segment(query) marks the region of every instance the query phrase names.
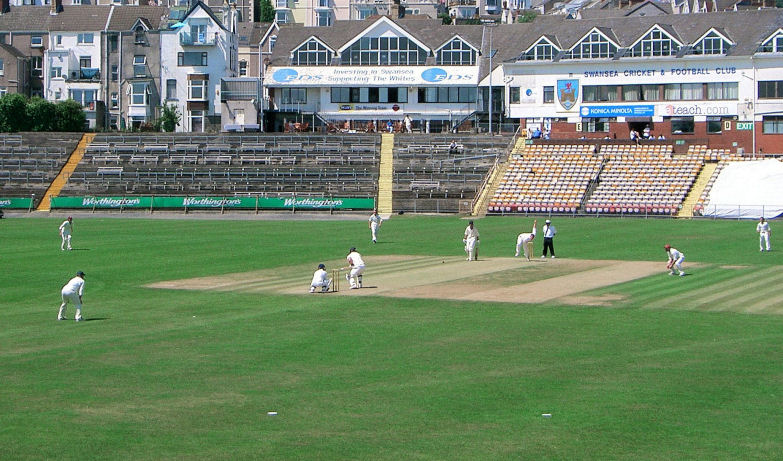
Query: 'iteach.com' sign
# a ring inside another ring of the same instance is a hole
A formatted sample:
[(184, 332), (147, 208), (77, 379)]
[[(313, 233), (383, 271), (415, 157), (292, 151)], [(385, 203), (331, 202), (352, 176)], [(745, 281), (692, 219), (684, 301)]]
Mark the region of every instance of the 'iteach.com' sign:
[(298, 67), (270, 68), (265, 77), (265, 85), (276, 87), (286, 86), (303, 87), (343, 86), (354, 85), (383, 86), (411, 85), (430, 86), (434, 85), (455, 86), (469, 86), (478, 84), (478, 68), (474, 67), (466, 68), (462, 66), (444, 66), (438, 67), (410, 66), (408, 67)]

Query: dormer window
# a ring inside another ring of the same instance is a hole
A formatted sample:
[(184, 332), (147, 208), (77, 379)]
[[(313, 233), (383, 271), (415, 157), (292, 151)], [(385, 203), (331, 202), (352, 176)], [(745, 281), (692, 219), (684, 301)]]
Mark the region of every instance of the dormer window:
[(144, 28), (140, 27), (137, 27), (134, 33), (135, 41), (136, 44), (143, 44), (146, 42), (145, 37), (145, 32)]
[(676, 55), (679, 48), (680, 44), (662, 30), (656, 26), (649, 31), (646, 35), (635, 43), (631, 48), (629, 52), (630, 56), (635, 57), (644, 57), (667, 56)]
[(311, 66), (329, 65), (332, 52), (321, 42), (315, 38), (311, 38), (306, 42), (292, 52), (291, 59), (291, 65)]
[(471, 47), (469, 44), (457, 37), (449, 42), (437, 51), (436, 65), (456, 65), (454, 66), (465, 65), (470, 66), (475, 65), (477, 52), (475, 48)]
[(613, 43), (605, 36), (595, 30), (586, 36), (575, 46), (571, 50), (566, 57), (569, 59), (585, 59), (608, 58), (613, 57), (617, 51), (617, 46)]
[(519, 60), (552, 60), (559, 51), (554, 45), (545, 38), (541, 38), (538, 42), (525, 51), (522, 56), (520, 56)]
[(783, 30), (779, 29), (776, 33), (763, 42), (758, 52), (767, 53), (783, 53)]
[(705, 55), (726, 54), (731, 46), (731, 43), (714, 31), (711, 31), (695, 44), (692, 50), (692, 54)]

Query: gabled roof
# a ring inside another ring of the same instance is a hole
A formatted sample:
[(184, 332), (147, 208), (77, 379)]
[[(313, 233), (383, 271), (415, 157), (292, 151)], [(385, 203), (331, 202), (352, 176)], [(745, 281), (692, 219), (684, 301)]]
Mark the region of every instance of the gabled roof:
[(134, 30), (138, 22), (142, 22), (144, 27), (150, 30), (166, 29), (168, 18), (168, 8), (156, 6), (143, 6), (113, 6), (114, 10), (109, 21), (108, 30), (115, 31), (125, 31)]
[(201, 0), (197, 0), (188, 10), (183, 17), (181, 21), (183, 22), (186, 21), (191, 14), (198, 9), (204, 10), (213, 21), (221, 28), (226, 31), (229, 31), (223, 24), (221, 20), (217, 18), (212, 9), (208, 5), (204, 4)]
[(427, 46), (406, 30), (399, 26), (393, 21), (387, 17), (383, 16), (373, 22), (358, 34), (343, 45), (336, 51), (341, 52), (355, 43), (372, 30), (383, 24), (388, 25), (391, 29), (395, 30), (401, 34), (406, 36), (417, 45), (425, 50), (430, 51), (431, 47)]
[(311, 41), (315, 41), (323, 46), (333, 54), (336, 51), (322, 41), (318, 39), (319, 38), (313, 35), (312, 35), (309, 37), (301, 43), (290, 50), (291, 54), (299, 48)]
[(8, 55), (16, 57), (20, 57), (22, 58), (26, 56), (26, 55), (16, 48), (10, 45), (2, 43), (0, 46), (0, 55)]
[(12, 6), (10, 12), (0, 15), (0, 32), (20, 32), (25, 31), (40, 32), (44, 32), (48, 31), (49, 19), (50, 19), (49, 8), (38, 6)]
[[(56, 15), (50, 15), (49, 24), (49, 30), (52, 32), (58, 31), (65, 32), (96, 32), (105, 30), (108, 22), (109, 16), (112, 10), (112, 6), (94, 6), (80, 5), (82, 6), (65, 7), (64, 10)], [(48, 13), (48, 9), (44, 8)]]
[(473, 45), (468, 41), (464, 39), (457, 34), (456, 34), (438, 46), (432, 48), (436, 51), (444, 47), (453, 41), (457, 39), (465, 43), (471, 48), (479, 52), (478, 47), (477, 47)]

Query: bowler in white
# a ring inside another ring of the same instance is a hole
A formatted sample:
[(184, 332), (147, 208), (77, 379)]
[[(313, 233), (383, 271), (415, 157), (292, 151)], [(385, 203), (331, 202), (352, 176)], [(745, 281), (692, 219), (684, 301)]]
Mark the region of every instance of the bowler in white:
[(62, 250), (70, 250), (72, 249), (71, 244), (72, 222), (72, 217), (69, 216), (59, 227), (59, 232), (62, 238), (61, 249)]
[(770, 229), (769, 224), (764, 217), (761, 217), (757, 225), (756, 232), (759, 233), (759, 243), (761, 252), (765, 251), (771, 251), (770, 236), (771, 232)]
[(362, 275), (365, 268), (365, 264), (360, 253), (357, 252), (355, 247), (351, 247), (347, 259), (350, 270), (349, 274), (346, 274), (346, 278), (350, 284), (350, 289), (357, 289), (362, 287)]
[(83, 271), (78, 271), (75, 277), (70, 280), (61, 290), (62, 302), (58, 315), (58, 320), (65, 320), (64, 316), (67, 304), (70, 302), (76, 307), (75, 321), (78, 322), (82, 320), (81, 312), (82, 302), (82, 297), (85, 283), (84, 279), (85, 275)]
[(310, 293), (314, 293), (319, 287), (321, 292), (328, 292), (330, 286), (332, 282), (328, 277), (324, 264), (319, 264), (317, 270), (314, 272), (312, 280), (310, 289)]
[(530, 262), (530, 256), (532, 253), (532, 243), (536, 235), (537, 220), (534, 220), (532, 231), (529, 233), (520, 233), (517, 239), (515, 257), (518, 257), (520, 253), (520, 249), (522, 249), (525, 257)]
[(473, 261), (477, 260), (478, 255), (477, 246), (480, 239), (478, 230), (474, 227), (474, 223), (471, 219), (468, 226), (465, 230), (463, 238), (463, 242), (465, 245), (465, 251), (467, 255), (467, 261)]

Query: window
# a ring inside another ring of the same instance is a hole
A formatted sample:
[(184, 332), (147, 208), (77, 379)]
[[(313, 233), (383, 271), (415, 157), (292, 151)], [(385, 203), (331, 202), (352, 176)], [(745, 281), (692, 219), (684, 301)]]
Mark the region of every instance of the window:
[(552, 45), (551, 43), (544, 39), (542, 39), (532, 47), (526, 51), (520, 60), (552, 60), (559, 50)]
[(132, 83), (131, 86), (130, 104), (135, 106), (146, 105), (148, 102), (148, 83), (144, 82), (140, 83)]
[(520, 88), (518, 87), (510, 87), (509, 90), (509, 100), (510, 104), (519, 104), (520, 100)]
[(0, 96), (4, 96), (4, 95), (8, 94), (7, 87), (3, 86), (0, 86)]
[(116, 35), (112, 35), (108, 37), (109, 49), (111, 53), (116, 53), (118, 50), (118, 38)]
[(4, 61), (1, 57), (0, 59), (0, 76), (3, 76), (4, 74)]
[(564, 57), (568, 59), (583, 59), (606, 58), (613, 57), (617, 51), (617, 47), (601, 34), (597, 32), (591, 32)]
[(166, 85), (166, 100), (177, 100), (177, 83), (176, 79), (168, 79)]
[(357, 10), (357, 19), (359, 20), (363, 20), (371, 16), (373, 16), (378, 14), (377, 8), (373, 7), (358, 7)]
[(336, 103), (404, 103), (408, 102), (408, 89), (404, 87), (357, 88), (338, 88), (334, 87), (330, 89), (331, 98), (331, 102)]
[(247, 74), (247, 69), (248, 65), (247, 61), (243, 60), (239, 61), (239, 76), (246, 76)]
[(80, 68), (91, 68), (91, 57), (89, 56), (81, 56), (80, 59), (79, 64), (80, 62)]
[(193, 43), (197, 43), (201, 44), (206, 43), (206, 39), (207, 25), (205, 24), (191, 24), (190, 28), (191, 34), (191, 38)]
[(679, 44), (673, 40), (670, 36), (657, 27), (654, 27), (651, 31), (633, 46), (630, 50), (630, 56), (637, 57), (666, 56), (675, 55), (679, 48)]
[(281, 94), (281, 104), (305, 104), (307, 101), (307, 93), (305, 88), (284, 88), (280, 90)]
[(586, 118), (582, 120), (582, 131), (591, 133), (598, 132), (609, 132), (610, 122), (614, 120), (611, 118)]
[(206, 66), (208, 59), (208, 52), (178, 52), (178, 66)]
[(783, 116), (763, 116), (763, 126), (762, 130), (764, 134), (783, 134)]
[(761, 52), (778, 53), (783, 52), (783, 31), (779, 30), (776, 34), (764, 42), (762, 44), (759, 50)]
[(117, 66), (116, 64), (111, 66), (111, 80), (115, 82), (119, 80), (119, 76), (118, 65)]
[(317, 25), (321, 27), (328, 27), (332, 25), (332, 16), (331, 11), (316, 11)]
[(618, 85), (600, 85), (596, 86), (583, 86), (583, 102), (601, 102), (614, 101), (618, 100)]
[(476, 103), (478, 95), (476, 87), (429, 87), (418, 89), (418, 103)]
[(474, 65), (476, 61), (476, 50), (470, 47), (467, 43), (462, 40), (456, 38), (438, 50), (436, 62), (437, 65)]
[(55, 92), (55, 100), (60, 100), (62, 98), (62, 94), (61, 89), (56, 89)]
[(275, 8), (278, 9), (287, 9), (288, 7), (288, 0), (275, 0)]
[(204, 110), (195, 110), (190, 112), (190, 124), (192, 132), (204, 132)]
[(116, 92), (112, 92), (111, 95), (110, 100), (111, 108), (114, 109), (118, 108), (119, 104), (118, 93)]
[(734, 82), (730, 82), (728, 83), (707, 83), (707, 100), (738, 100), (738, 83)]
[(207, 96), (208, 80), (189, 80), (189, 100), (206, 100)]
[(411, 40), (406, 37), (362, 37), (343, 52), (341, 61), (342, 65), (424, 65), (427, 57), (427, 51), (419, 47)]
[(731, 45), (730, 43), (718, 35), (715, 31), (711, 31), (698, 42), (694, 45), (692, 52), (699, 55), (705, 55), (724, 54), (727, 52)]
[(758, 99), (783, 99), (783, 81), (758, 81)]
[(62, 46), (62, 35), (56, 35), (55, 42), (58, 47)]
[(305, 65), (309, 66), (326, 65), (330, 64), (330, 59), (331, 51), (320, 42), (312, 38), (298, 48), (293, 51), (291, 59), (291, 65)]
[(96, 98), (97, 90), (70, 89), (69, 91), (70, 99), (72, 99), (78, 103), (83, 107), (89, 110), (94, 110), (94, 105)]
[(276, 18), (276, 22), (279, 24), (285, 24), (290, 22), (290, 18), (289, 11), (287, 10), (279, 10), (279, 9), (275, 11)]
[(92, 33), (79, 33), (77, 36), (77, 43), (80, 44), (93, 44), (94, 40), (94, 34)]
[(668, 101), (689, 100), (704, 100), (703, 91), (704, 85), (700, 83), (689, 83), (685, 84), (666, 84), (664, 87), (664, 99)]
[(135, 55), (133, 61), (134, 77), (143, 77), (147, 76), (146, 60), (146, 56), (142, 55)]
[(146, 36), (145, 31), (143, 27), (140, 26), (135, 29), (134, 34), (134, 38), (135, 44), (145, 44), (146, 42)]
[(550, 104), (554, 103), (554, 86), (544, 86), (543, 89), (543, 103), (546, 104)]
[(275, 35), (269, 37), (269, 51), (271, 52), (273, 49), (275, 45), (277, 38), (277, 36)]
[(50, 78), (62, 78), (62, 67), (56, 66), (52, 66), (50, 69)]
[(671, 117), (671, 126), (672, 134), (692, 134), (694, 131), (694, 117)]
[(31, 56), (31, 73), (32, 77), (37, 77), (39, 78), (43, 76), (43, 56)]
[(38, 35), (34, 35), (32, 36), (31, 37), (31, 47), (35, 48), (39, 48), (43, 46), (43, 41), (42, 36)]
[(712, 134), (720, 134), (722, 131), (722, 122), (721, 117), (707, 117), (706, 121), (707, 129), (707, 133)]

